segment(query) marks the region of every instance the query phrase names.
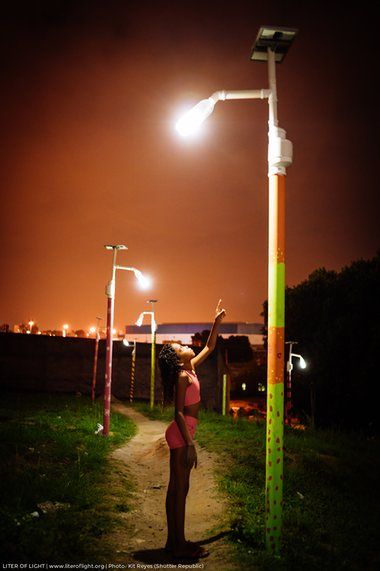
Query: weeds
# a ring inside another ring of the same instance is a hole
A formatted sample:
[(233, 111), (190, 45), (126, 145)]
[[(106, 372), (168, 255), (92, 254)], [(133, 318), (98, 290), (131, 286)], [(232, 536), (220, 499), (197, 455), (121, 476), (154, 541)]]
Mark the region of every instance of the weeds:
[[(218, 475), (219, 483), (229, 502), (229, 515), (232, 532), (231, 536), (241, 567), (274, 570), (366, 570), (378, 568), (379, 497), (377, 491), (377, 484), (379, 476), (379, 446), (377, 441), (367, 439), (357, 434), (347, 434), (331, 431), (301, 431), (285, 428), (283, 538), (282, 555), (279, 560), (268, 554), (265, 549), (264, 517), (265, 461), (265, 423), (248, 421), (244, 417), (236, 420), (213, 413), (202, 411), (196, 437), (199, 444), (219, 454)], [(158, 408), (152, 413), (149, 409), (144, 411), (151, 417), (163, 418)], [(172, 419), (172, 409), (164, 412), (164, 420)]]
[[(0, 412), (1, 424), (0, 454), (2, 459), (1, 478), (3, 495), (0, 516), (1, 552), (3, 561), (31, 562), (36, 561), (70, 562), (83, 561), (90, 556), (92, 561), (101, 555), (97, 551), (96, 540), (115, 524), (110, 507), (105, 500), (104, 490), (109, 479), (107, 455), (112, 448), (119, 445), (134, 434), (133, 422), (117, 414), (112, 415), (111, 435), (108, 439), (95, 434), (97, 423), (102, 421), (102, 403), (93, 405), (87, 397), (76, 397), (57, 395), (27, 395), (19, 393), (9, 393), (3, 396)], [(131, 485), (125, 482), (121, 505), (127, 510)]]

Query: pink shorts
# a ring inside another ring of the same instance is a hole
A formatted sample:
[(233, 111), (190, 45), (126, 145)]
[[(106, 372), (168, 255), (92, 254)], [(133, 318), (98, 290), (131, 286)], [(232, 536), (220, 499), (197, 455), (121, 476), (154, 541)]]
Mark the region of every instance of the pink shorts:
[[(165, 435), (169, 448), (173, 449), (187, 446), (186, 443), (178, 426), (175, 420), (173, 420), (166, 430)], [(198, 421), (197, 419), (191, 416), (185, 416), (185, 422), (189, 431), (191, 437), (193, 438), (195, 434)]]

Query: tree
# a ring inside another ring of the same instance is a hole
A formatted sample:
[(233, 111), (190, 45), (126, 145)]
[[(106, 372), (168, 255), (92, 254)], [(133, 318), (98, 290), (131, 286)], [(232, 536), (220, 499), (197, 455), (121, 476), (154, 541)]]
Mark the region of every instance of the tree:
[[(377, 416), (375, 404), (376, 357), (380, 339), (380, 302), (378, 294), (380, 290), (380, 251), (372, 260), (357, 260), (339, 272), (329, 271), (324, 268), (316, 269), (305, 281), (285, 290), (285, 338), (298, 341), (297, 350), (308, 361), (308, 367), (302, 376), (293, 369), (293, 404), (295, 409), (306, 415), (311, 415), (310, 388), (315, 390), (315, 412), (317, 425), (374, 430)], [(267, 305), (265, 301), (264, 314), (266, 324)]]
[(196, 346), (203, 347), (206, 345), (208, 338), (210, 334), (210, 330), (204, 330), (201, 332), (197, 332), (193, 335), (191, 336), (192, 340), (192, 345)]
[(86, 336), (86, 332), (82, 329), (78, 329), (80, 330), (75, 330), (74, 334), (75, 334), (76, 337), (81, 338), (85, 338)]
[(227, 351), (228, 361), (231, 362), (246, 362), (251, 360), (253, 356), (253, 352), (248, 336), (231, 336), (224, 340), (224, 345)]

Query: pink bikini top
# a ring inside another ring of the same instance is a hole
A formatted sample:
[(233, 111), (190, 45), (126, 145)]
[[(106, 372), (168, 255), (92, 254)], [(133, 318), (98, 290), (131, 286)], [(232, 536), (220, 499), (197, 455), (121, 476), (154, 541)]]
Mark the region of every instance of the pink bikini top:
[(200, 386), (199, 381), (195, 372), (186, 370), (184, 368), (184, 372), (191, 378), (191, 382), (187, 388), (185, 395), (185, 406), (189, 406), (200, 402)]

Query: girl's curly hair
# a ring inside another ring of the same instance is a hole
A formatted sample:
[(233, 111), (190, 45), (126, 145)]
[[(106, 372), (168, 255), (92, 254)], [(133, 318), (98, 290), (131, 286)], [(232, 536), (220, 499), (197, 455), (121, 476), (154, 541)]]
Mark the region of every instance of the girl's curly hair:
[(161, 375), (163, 385), (164, 403), (168, 403), (173, 401), (174, 387), (178, 377), (178, 374), (181, 369), (179, 359), (174, 349), (171, 344), (165, 344), (159, 354), (158, 359), (158, 363)]

